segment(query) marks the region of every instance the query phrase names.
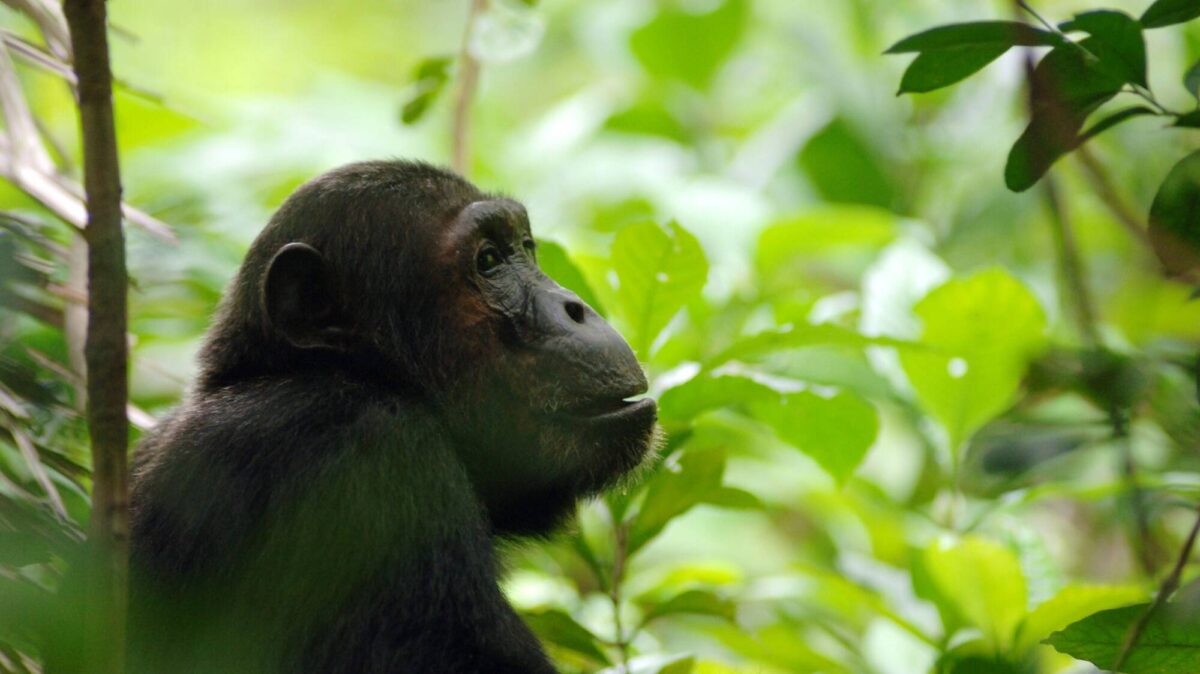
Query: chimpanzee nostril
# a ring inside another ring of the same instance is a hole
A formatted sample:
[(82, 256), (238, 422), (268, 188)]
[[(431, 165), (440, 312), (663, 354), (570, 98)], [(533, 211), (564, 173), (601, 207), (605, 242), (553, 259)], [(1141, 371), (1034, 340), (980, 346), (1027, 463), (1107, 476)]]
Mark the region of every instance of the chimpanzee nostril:
[(569, 300), (564, 303), (566, 312), (571, 319), (576, 323), (583, 324), (585, 320), (585, 309), (582, 303), (574, 300)]

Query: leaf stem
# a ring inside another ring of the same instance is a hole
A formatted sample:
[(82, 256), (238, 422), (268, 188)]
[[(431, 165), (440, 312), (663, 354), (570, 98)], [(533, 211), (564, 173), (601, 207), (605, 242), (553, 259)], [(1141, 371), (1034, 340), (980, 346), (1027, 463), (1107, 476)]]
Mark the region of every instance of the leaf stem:
[(1049, 22), (1028, 4), (1027, 0), (1017, 0), (1017, 5), (1022, 9), (1031, 15), (1048, 30), (1054, 33), (1061, 34), (1061, 31), (1055, 26)]
[(1118, 673), (1126, 663), (1154, 615), (1161, 608), (1180, 585), (1182, 574), (1191, 556), (1197, 537), (1200, 532), (1200, 508), (1197, 508), (1198, 515), (1180, 552), (1172, 571), (1162, 583), (1153, 601), (1126, 633), (1120, 652), (1111, 669)]

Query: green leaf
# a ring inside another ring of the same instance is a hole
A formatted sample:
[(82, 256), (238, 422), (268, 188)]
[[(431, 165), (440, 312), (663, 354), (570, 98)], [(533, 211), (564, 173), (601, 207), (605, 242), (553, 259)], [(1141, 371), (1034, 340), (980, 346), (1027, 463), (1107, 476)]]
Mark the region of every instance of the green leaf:
[(677, 467), (667, 466), (653, 477), (648, 486), (645, 499), (630, 529), (627, 549), (630, 556), (660, 533), (671, 520), (699, 504), (720, 487), (726, 459), (725, 452), (716, 448), (693, 451), (685, 451), (679, 459)]
[(1002, 21), (985, 21), (939, 26), (908, 37), (898, 42), (884, 53), (890, 54), (912, 52), (922, 52), (970, 46), (1002, 46), (1006, 48), (1014, 46), (1053, 46), (1062, 42), (1061, 37), (1053, 33), (1032, 27), (1022, 22)]
[(673, 3), (660, 3), (661, 10), (650, 22), (634, 31), (629, 40), (633, 54), (648, 72), (658, 77), (682, 81), (698, 89), (705, 88), (740, 40), (748, 14), (745, 0), (726, 0), (713, 10), (700, 14), (691, 12)]
[(702, 590), (687, 590), (663, 602), (649, 604), (645, 610), (643, 622), (647, 622), (665, 616), (682, 614), (705, 615), (719, 618), (730, 621), (734, 621), (736, 614), (736, 604), (730, 600), (720, 597), (714, 593)]
[(703, 503), (726, 509), (737, 510), (765, 510), (765, 505), (756, 495), (741, 489), (723, 486), (704, 496)]
[[(1010, 152), (1005, 170), (1005, 181), (1010, 191), (1021, 192), (1034, 185), (1058, 159), (1078, 146), (1080, 131), (1089, 115), (1119, 92), (1126, 80), (1098, 67), (1096, 63), (1073, 45), (1064, 45), (1055, 48), (1043, 58), (1035, 69), (1031, 84), (1032, 116), (1029, 124)], [(1097, 39), (1091, 36), (1079, 44), (1089, 51), (1096, 47)]]
[(659, 418), (666, 424), (673, 422), (687, 422), (706, 411), (719, 408), (743, 405), (759, 399), (771, 399), (777, 397), (778, 393), (769, 387), (745, 377), (729, 375), (716, 376), (700, 375), (679, 386), (668, 389), (659, 397)]
[(750, 401), (748, 405), (751, 415), (770, 426), (784, 440), (812, 458), (839, 483), (844, 483), (859, 465), (876, 439), (879, 424), (877, 412), (871, 404), (852, 393), (840, 392), (828, 397), (809, 392), (798, 392)]
[(732, 360), (745, 360), (785, 350), (817, 346), (840, 346), (858, 348), (869, 346), (888, 346), (908, 348), (920, 346), (904, 340), (884, 337), (868, 337), (851, 329), (832, 324), (817, 324), (789, 324), (739, 339), (730, 346), (706, 361), (706, 366), (710, 368)]
[(983, 633), (985, 639), (1003, 652), (1012, 644), (1016, 629), (1025, 615), (1026, 607), (1026, 586), (1019, 562), (1015, 554), (1008, 548), (977, 537), (969, 537), (950, 547), (935, 545), (927, 549), (924, 556), (925, 566), (943, 601), (950, 602), (960, 614)]
[(1098, 60), (1095, 67), (1122, 81), (1147, 86), (1146, 75), (1146, 48), (1140, 24), (1130, 16), (1122, 12), (1111, 10), (1095, 10), (1076, 15), (1073, 20), (1062, 24), (1060, 28), (1064, 31), (1082, 31), (1092, 36), (1086, 47)]
[[(1200, 671), (1200, 615), (1193, 606), (1167, 604), (1159, 609), (1151, 618), (1121, 671), (1127, 674), (1177, 674)], [(1108, 610), (1094, 614), (1052, 635), (1046, 642), (1059, 651), (1077, 659), (1089, 661), (1101, 668), (1110, 668), (1118, 656), (1128, 629), (1145, 612), (1148, 603)]]
[(708, 262), (697, 239), (674, 221), (666, 229), (652, 222), (642, 222), (625, 227), (616, 235), (612, 250), (612, 264), (619, 282), (616, 310), (629, 328), (630, 342), (643, 359), (647, 358), (654, 341), (679, 310), (699, 296), (707, 280)]
[(613, 664), (597, 644), (597, 638), (588, 630), (564, 612), (557, 610), (546, 610), (546, 611), (526, 613), (523, 618), (533, 631), (544, 641), (582, 656), (592, 661), (605, 665)]
[(933, 290), (913, 310), (924, 324), (922, 340), (931, 349), (902, 351), (900, 355), (902, 365), (923, 407), (939, 421), (947, 431), (950, 449), (956, 461), (959, 448), (978, 428), (1009, 406), (1018, 388), (1028, 361), (1044, 345), (1046, 318), (1037, 300), (1026, 287), (1002, 269), (991, 269), (963, 278), (956, 278)]
[(822, 208), (787, 217), (768, 226), (759, 237), (755, 254), (755, 265), (765, 275), (771, 275), (790, 263), (804, 264), (811, 263), (812, 258), (823, 256), (840, 249), (878, 249), (892, 242), (898, 234), (900, 218), (884, 208), (864, 205), (836, 205)]
[(797, 161), (815, 190), (828, 202), (869, 205), (886, 209), (894, 206), (899, 190), (896, 179), (883, 151), (853, 124), (843, 117), (838, 117), (811, 137), (797, 157)]
[(407, 103), (402, 107), (401, 118), (405, 124), (414, 124), (422, 118), (444, 89), (449, 79), (449, 67), (453, 60), (448, 57), (432, 57), (420, 61), (414, 71), (414, 93)]
[(1149, 234), (1153, 248), (1166, 269), (1173, 274), (1182, 274), (1200, 267), (1200, 151), (1194, 152), (1183, 159), (1171, 170), (1160, 187), (1152, 205), (1149, 218)]
[(1200, 99), (1200, 61), (1196, 61), (1188, 70), (1185, 74), (1183, 82), (1186, 89), (1195, 97)]
[(916, 57), (906, 70), (902, 78), (897, 94), (930, 92), (956, 83), (979, 71), (1007, 51), (1008, 47), (1003, 45), (979, 45), (923, 52)]
[(570, 258), (564, 247), (554, 242), (539, 239), (537, 243), (537, 257), (539, 267), (546, 275), (565, 288), (573, 292), (593, 309), (602, 315), (606, 315), (606, 312), (580, 270)]
[(1144, 28), (1157, 28), (1186, 22), (1200, 16), (1200, 3), (1195, 0), (1158, 0), (1150, 6), (1142, 16), (1140, 22)]
[(1062, 589), (1055, 596), (1041, 604), (1026, 617), (1019, 630), (1015, 650), (1019, 653), (1034, 647), (1052, 633), (1061, 629), (1098, 611), (1124, 606), (1145, 601), (1147, 592), (1136, 586), (1095, 586), (1073, 585)]

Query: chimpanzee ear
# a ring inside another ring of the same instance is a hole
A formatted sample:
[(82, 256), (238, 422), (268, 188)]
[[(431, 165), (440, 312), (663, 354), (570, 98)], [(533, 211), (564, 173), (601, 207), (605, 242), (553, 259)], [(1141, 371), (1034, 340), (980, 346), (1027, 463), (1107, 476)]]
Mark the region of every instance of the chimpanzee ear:
[(269, 263), (262, 286), (262, 306), (271, 328), (277, 331), (292, 344), (300, 348), (329, 348), (337, 350), (344, 348), (346, 334), (336, 302), (333, 277), (322, 255), (313, 247), (298, 241), (281, 246)]

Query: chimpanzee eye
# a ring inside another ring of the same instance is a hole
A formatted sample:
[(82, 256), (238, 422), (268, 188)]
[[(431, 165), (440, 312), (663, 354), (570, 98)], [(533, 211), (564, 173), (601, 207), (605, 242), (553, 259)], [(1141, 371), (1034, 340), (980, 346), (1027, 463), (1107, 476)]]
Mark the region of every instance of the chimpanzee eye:
[(481, 274), (490, 275), (503, 263), (503, 259), (497, 248), (489, 245), (481, 248), (477, 255), (476, 261), (478, 270)]

